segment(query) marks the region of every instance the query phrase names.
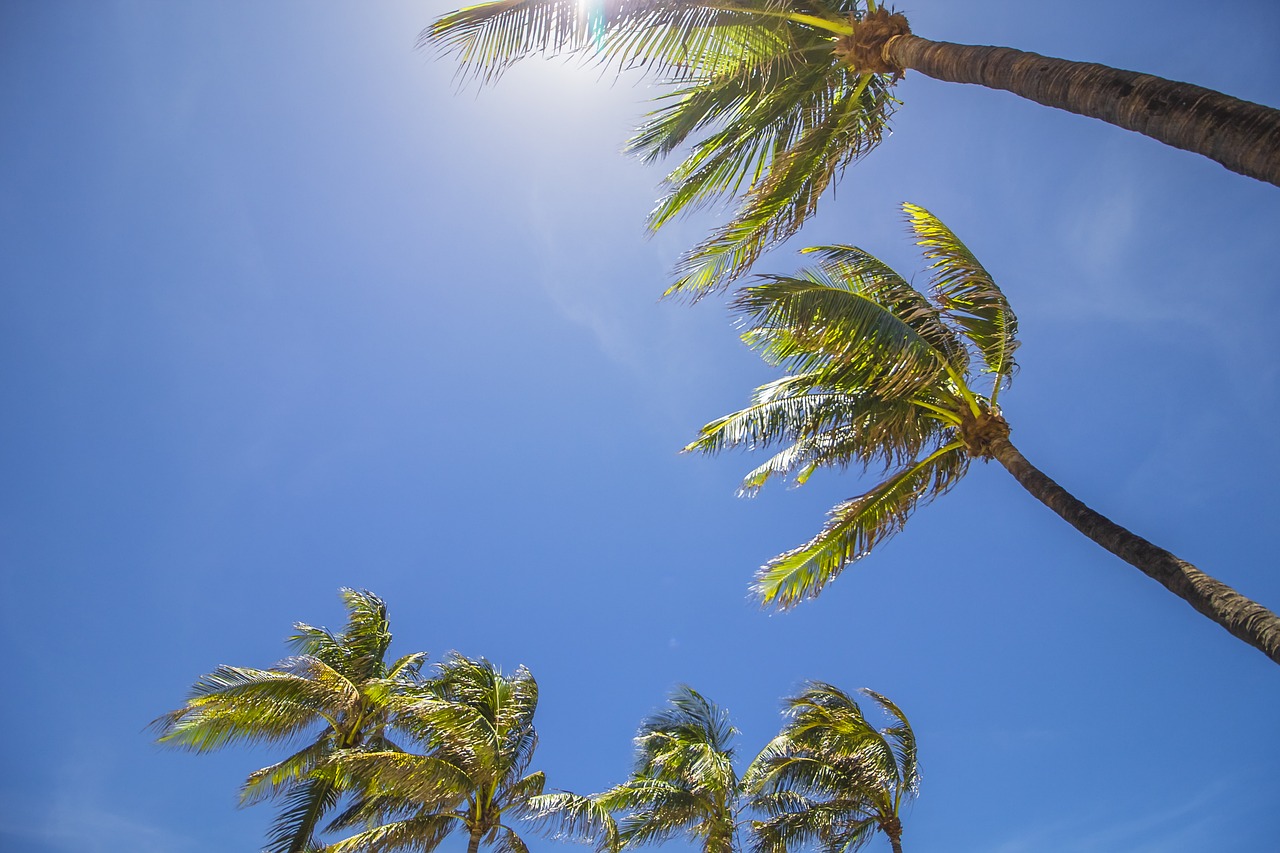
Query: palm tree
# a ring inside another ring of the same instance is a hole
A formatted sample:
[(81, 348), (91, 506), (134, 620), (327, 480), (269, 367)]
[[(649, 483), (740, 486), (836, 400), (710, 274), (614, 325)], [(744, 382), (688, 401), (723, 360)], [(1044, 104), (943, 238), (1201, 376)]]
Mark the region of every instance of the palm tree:
[(624, 813), (617, 838), (621, 847), (660, 843), (681, 835), (699, 844), (703, 853), (733, 853), (737, 848), (738, 803), (743, 790), (733, 765), (734, 752), (732, 741), (737, 732), (729, 723), (727, 712), (685, 685), (671, 694), (667, 706), (644, 720), (636, 738), (635, 766), (629, 780), (594, 798), (607, 811)]
[(468, 836), (468, 853), (476, 853), (483, 843), (502, 853), (527, 853), (527, 846), (508, 821), (533, 809), (531, 802), (543, 791), (544, 775), (540, 772), (526, 773), (538, 741), (533, 722), (538, 696), (537, 683), (525, 667), (506, 677), (485, 659), (471, 660), (456, 653), (437, 667), (437, 674), (413, 697), (401, 696), (397, 703), (397, 726), (409, 732), (422, 748), (421, 755), (395, 749), (354, 751), (336, 756), (329, 769), (335, 778), (348, 780), (359, 792), (355, 802), (330, 825), (334, 829), (368, 825), (364, 830), (324, 849), (330, 853), (348, 853), (354, 851), (432, 850), (459, 829)]
[(836, 853), (857, 850), (879, 831), (884, 832), (896, 853), (901, 853), (901, 807), (917, 794), (919, 782), (916, 741), (909, 723), (900, 709), (884, 696), (866, 689), (860, 691), (875, 700), (894, 723), (880, 731), (867, 721), (856, 700), (832, 685), (812, 681), (801, 694), (788, 700), (788, 722), (749, 767), (744, 780), (754, 806), (769, 815), (767, 820), (752, 822), (753, 853), (781, 853), (805, 843), (817, 843), (820, 850)]
[(912, 34), (906, 18), (866, 0), (711, 0), (507, 0), (447, 13), (421, 34), (421, 40), (457, 57), (463, 76), (492, 82), (516, 60), (535, 54), (573, 54), (621, 68), (643, 66), (674, 86), (629, 142), (632, 150), (652, 162), (692, 141), (691, 153), (666, 179), (667, 192), (650, 215), (650, 227), (657, 229), (678, 213), (742, 192), (734, 217), (681, 259), (670, 292), (684, 292), (695, 298), (744, 274), (763, 250), (794, 233), (815, 210), (824, 191), (846, 167), (879, 145), (894, 106), (893, 85), (909, 68), (937, 79), (1007, 90), (1036, 102), (1102, 120), (1208, 157), (1241, 174), (1280, 185), (1280, 111), (1191, 85), (1090, 63), (1072, 62), (1000, 47), (980, 47), (930, 41)]
[(731, 447), (787, 445), (744, 478), (742, 493), (754, 494), (772, 477), (794, 474), (801, 484), (819, 467), (883, 466), (889, 476), (869, 491), (835, 506), (825, 527), (810, 541), (769, 561), (756, 576), (755, 590), (764, 602), (786, 607), (816, 595), (848, 565), (900, 530), (914, 509), (953, 488), (974, 460), (997, 460), (1033, 495), (1087, 537), (1139, 569), (1233, 634), (1280, 663), (1280, 617), (1182, 560), (1094, 512), (1033, 466), (1013, 445), (997, 399), (1015, 371), (1018, 323), (1004, 296), (985, 269), (951, 231), (922, 207), (903, 205), (931, 273), (931, 298), (919, 293), (899, 275), (863, 250), (847, 246), (813, 248), (820, 262), (797, 277), (766, 276), (740, 291), (733, 304), (749, 326), (743, 336), (768, 362), (789, 367), (789, 374), (757, 389), (749, 407), (708, 424), (686, 449), (714, 453)]
[(251, 773), (241, 789), (242, 806), (273, 798), (285, 798), (285, 806), (270, 828), (267, 849), (271, 853), (298, 853), (315, 848), (314, 833), (323, 814), (335, 807), (342, 793), (341, 781), (315, 773), (338, 751), (395, 748), (387, 736), (390, 700), (396, 693), (418, 687), (425, 653), (408, 654), (389, 665), (384, 660), (391, 639), (385, 603), (370, 591), (345, 589), (339, 591), (348, 612), (346, 627), (338, 634), (299, 622), (289, 642), (298, 653), (266, 669), (223, 666), (197, 680), (185, 705), (153, 721), (160, 743), (205, 753), (235, 743), (283, 744), (307, 735), (308, 744), (280, 762)]

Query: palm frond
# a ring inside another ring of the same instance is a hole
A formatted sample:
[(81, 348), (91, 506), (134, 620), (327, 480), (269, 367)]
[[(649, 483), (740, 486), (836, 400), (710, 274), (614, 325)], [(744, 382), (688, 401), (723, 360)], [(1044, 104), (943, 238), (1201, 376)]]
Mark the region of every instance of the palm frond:
[(329, 758), (334, 749), (329, 739), (321, 739), (307, 746), (283, 760), (253, 772), (241, 787), (239, 805), (248, 806), (266, 799), (273, 798), (290, 791)]
[(882, 732), (892, 742), (899, 778), (905, 793), (913, 793), (918, 789), (920, 778), (917, 745), (914, 733), (904, 713), (893, 702), (883, 695), (864, 687), (861, 692), (875, 700), (887, 714), (893, 718), (895, 724)]
[(343, 588), (340, 592), (348, 611), (347, 625), (341, 635), (342, 645), (348, 656), (346, 673), (356, 681), (382, 677), (386, 675), (384, 657), (392, 639), (385, 602), (371, 591)]
[(286, 802), (286, 806), (273, 822), (268, 831), (268, 841), (263, 853), (306, 853), (315, 847), (313, 837), (321, 816), (338, 802), (341, 793), (336, 786), (324, 779), (311, 779), (292, 790)]
[(1002, 385), (1009, 381), (1016, 368), (1013, 355), (1019, 344), (1017, 338), (1018, 322), (1003, 293), (983, 266), (947, 226), (922, 207), (907, 203), (902, 206), (931, 272), (933, 292), (949, 319), (971, 342), (982, 358), (986, 372), (994, 374), (993, 401)]
[(748, 325), (743, 337), (767, 362), (784, 366), (794, 373), (811, 373), (820, 387), (882, 399), (915, 395), (925, 389), (936, 389), (946, 369), (946, 355), (903, 319), (869, 295), (811, 278), (768, 276), (739, 292), (732, 305)]
[(695, 0), (617, 0), (592, 8), (583, 6), (575, 0), (505, 0), (461, 9), (443, 16), (420, 35), (420, 45), (435, 47), (457, 59), (461, 77), (490, 84), (516, 62), (531, 56), (577, 55), (606, 67), (624, 68), (642, 65), (663, 77), (678, 79), (711, 72), (723, 66), (727, 57), (752, 54), (769, 30), (777, 29), (778, 17), (767, 2), (699, 2)]
[(520, 815), (553, 838), (593, 844), (598, 853), (618, 850), (620, 845), (617, 825), (610, 810), (596, 798), (564, 792), (531, 796), (520, 809)]
[(285, 742), (318, 724), (334, 719), (344, 706), (345, 693), (335, 696), (329, 685), (322, 685), (295, 673), (228, 666), (224, 665), (201, 677), (192, 688), (191, 696), (183, 707), (157, 718), (151, 726), (159, 732), (158, 742), (198, 752), (212, 751), (232, 743), (260, 743)]
[(492, 842), (492, 850), (496, 853), (529, 853), (528, 848), (524, 841), (514, 830), (507, 826), (502, 825), (495, 828)]
[(398, 752), (347, 751), (336, 755), (333, 763), (370, 797), (390, 798), (386, 803), (395, 802), (414, 808), (449, 809), (466, 800), (467, 795), (477, 787), (476, 780), (455, 764), (435, 756)]
[(819, 845), (829, 837), (832, 825), (840, 816), (840, 811), (828, 805), (814, 803), (798, 809), (780, 810), (763, 821), (753, 821), (751, 826), (750, 849), (755, 853), (782, 853), (813, 845)]
[[(723, 159), (745, 161), (754, 153), (760, 177), (751, 184), (730, 220), (679, 260), (675, 270), (675, 280), (665, 293), (687, 295), (695, 299), (709, 292), (722, 289), (747, 272), (763, 252), (794, 234), (815, 211), (825, 192), (847, 167), (877, 147), (885, 132), (893, 102), (879, 78), (847, 79), (843, 71), (827, 73), (823, 78), (824, 89), (796, 108), (797, 117), (805, 119), (779, 128), (765, 167), (761, 150), (743, 133), (737, 146), (725, 139)], [(723, 184), (708, 180), (714, 174), (705, 169), (691, 173), (687, 179), (679, 169), (668, 178), (672, 188), (649, 219), (655, 227), (686, 207), (723, 195)], [(701, 144), (705, 145), (720, 141), (714, 137)]]
[(956, 484), (967, 470), (968, 458), (962, 443), (953, 441), (911, 466), (895, 474), (863, 495), (840, 504), (831, 510), (828, 523), (810, 542), (770, 560), (757, 573), (753, 589), (763, 603), (788, 608), (807, 598), (814, 597), (846, 567), (901, 530), (914, 509), (945, 493)]
[(391, 822), (365, 830), (324, 848), (324, 853), (387, 853), (400, 850), (414, 849), (428, 853), (436, 848), (456, 829), (463, 825), (459, 817), (452, 814), (417, 815), (404, 820)]

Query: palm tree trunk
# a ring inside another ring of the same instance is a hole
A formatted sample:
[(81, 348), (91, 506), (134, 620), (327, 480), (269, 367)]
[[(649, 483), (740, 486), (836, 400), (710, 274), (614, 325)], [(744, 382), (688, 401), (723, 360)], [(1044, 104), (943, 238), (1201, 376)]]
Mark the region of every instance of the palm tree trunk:
[(1280, 663), (1280, 617), (1184, 561), (1111, 521), (1083, 504), (1033, 465), (1004, 436), (991, 440), (990, 452), (1031, 494), (1091, 540), (1142, 571), (1238, 638), (1260, 650), (1276, 663)]
[(467, 853), (478, 853), (482, 834), (474, 831), (470, 833), (470, 835), (468, 844)]
[(913, 70), (942, 81), (975, 84), (1011, 92), (1041, 104), (1098, 119), (1150, 137), (1174, 147), (1204, 155), (1233, 171), (1280, 186), (1280, 110), (1230, 97), (1205, 88), (1093, 63), (1073, 62), (1002, 47), (976, 46), (937, 42), (904, 33), (892, 38), (884, 45), (883, 56), (895, 68)]

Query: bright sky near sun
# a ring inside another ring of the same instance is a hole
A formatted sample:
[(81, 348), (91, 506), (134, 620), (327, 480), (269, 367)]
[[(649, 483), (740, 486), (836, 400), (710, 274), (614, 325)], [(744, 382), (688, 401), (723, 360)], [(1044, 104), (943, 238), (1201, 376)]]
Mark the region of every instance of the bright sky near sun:
[[(397, 653), (456, 651), (531, 670), (541, 686), (538, 759), (551, 787), (596, 792), (626, 776), (636, 724), (685, 682), (733, 713), (742, 767), (779, 727), (779, 700), (809, 678), (886, 693), (908, 713), (920, 741), (923, 787), (904, 823), (908, 851), (1263, 851), (1280, 835), (1280, 669), (1051, 515), (997, 466), (976, 464), (964, 482), (812, 602), (782, 615), (759, 610), (746, 591), (754, 567), (815, 533), (832, 503), (861, 491), (855, 474), (821, 473), (802, 489), (771, 488), (751, 502), (733, 494), (755, 457), (692, 458), (678, 453), (702, 424), (737, 407), (772, 373), (738, 341), (720, 298), (689, 305), (658, 300), (676, 257), (711, 227), (714, 211), (646, 239), (643, 224), (663, 173), (619, 153), (654, 87), (562, 63), (526, 62), (492, 89), (457, 91), (451, 66), (413, 49), (418, 32), (451, 5), (432, 2), (6, 2), (0, 4), (0, 391), (1, 636), (10, 670), (0, 717), (7, 735), (0, 789), (0, 849), (33, 853), (208, 853), (260, 849), (272, 806), (236, 810), (238, 784), (277, 753), (264, 749), (195, 756), (155, 747), (147, 723), (181, 703), (194, 679), (222, 663), (263, 667), (282, 657), (292, 622), (341, 626), (340, 586), (371, 588), (389, 602)], [(891, 139), (848, 174), (797, 239), (761, 260), (759, 271), (792, 271), (801, 245), (854, 242), (924, 282), (897, 207), (905, 199), (929, 208), (955, 230), (1002, 284), (1021, 320), (1020, 372), (1001, 401), (1021, 451), (1085, 502), (1272, 608), (1280, 608), (1275, 536), (1280, 468), (1277, 243), (1280, 190), (1125, 131), (992, 92), (907, 75)], [(1009, 46), (1183, 79), (1261, 103), (1280, 106), (1280, 6), (1272, 2), (913, 2), (902, 7), (920, 36)], [(573, 849), (532, 835), (534, 850)]]

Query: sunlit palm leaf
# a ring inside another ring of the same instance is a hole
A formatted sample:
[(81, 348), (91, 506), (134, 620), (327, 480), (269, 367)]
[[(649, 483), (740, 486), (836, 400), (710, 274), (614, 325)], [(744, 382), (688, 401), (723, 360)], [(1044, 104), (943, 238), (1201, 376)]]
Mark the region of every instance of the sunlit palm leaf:
[(220, 665), (214, 672), (204, 676), (192, 687), (192, 696), (184, 707), (158, 718), (152, 725), (161, 732), (159, 742), (200, 752), (214, 750), (233, 743), (265, 743), (286, 741), (324, 721), (324, 715), (336, 716), (345, 706), (345, 695), (341, 692), (336, 696), (329, 688), (292, 673)]
[(874, 691), (865, 688), (860, 691), (875, 700), (895, 721), (896, 725), (886, 729), (882, 732), (892, 743), (896, 764), (899, 770), (901, 784), (906, 791), (913, 792), (919, 787), (919, 771), (916, 739), (904, 713), (888, 698)]
[(461, 821), (452, 814), (420, 816), (384, 824), (364, 831), (324, 848), (325, 853), (383, 853), (405, 849), (427, 851), (434, 850), (454, 830), (462, 827)]
[(289, 792), (297, 783), (306, 778), (332, 754), (334, 747), (328, 739), (322, 739), (305, 747), (282, 761), (256, 771), (247, 778), (240, 791), (240, 806), (246, 806)]
[(617, 850), (620, 844), (617, 825), (610, 811), (598, 799), (565, 792), (532, 796), (524, 805), (521, 815), (539, 828), (551, 834), (553, 838), (577, 841), (593, 844), (599, 853)]
[(770, 561), (757, 573), (753, 590), (764, 603), (786, 608), (817, 595), (851, 563), (863, 557), (876, 546), (900, 531), (915, 508), (943, 494), (956, 484), (967, 470), (968, 458), (961, 443), (956, 442), (945, 446), (914, 465), (896, 474), (861, 496), (842, 503), (833, 508), (827, 525), (809, 542)]
[(996, 374), (992, 398), (1017, 368), (1012, 354), (1018, 348), (1017, 320), (1003, 293), (986, 270), (952, 231), (924, 208), (911, 204), (904, 204), (903, 209), (931, 270), (933, 292), (952, 322), (966, 335), (980, 354), (987, 372)]
[(830, 829), (841, 814), (838, 809), (822, 804), (814, 804), (802, 810), (782, 811), (763, 821), (753, 822), (751, 833), (751, 850), (755, 853), (784, 853), (811, 845), (819, 845), (830, 836)]
[(461, 75), (487, 83), (495, 80), (516, 61), (535, 55), (580, 55), (591, 61), (620, 68), (642, 65), (666, 79), (711, 73), (723, 66), (728, 59), (752, 55), (768, 46), (768, 31), (778, 28), (779, 17), (768, 14), (768, 2), (691, 2), (687, 0), (621, 0), (585, 6), (577, 0), (508, 0), (465, 8), (443, 16), (421, 35), (421, 44), (434, 45), (458, 59)]
[(814, 380), (831, 389), (883, 399), (911, 395), (927, 387), (936, 386), (945, 369), (946, 357), (920, 332), (872, 296), (850, 289), (857, 284), (847, 280), (838, 286), (809, 277), (801, 278), (766, 276), (734, 297), (733, 306), (749, 326), (742, 336), (768, 362), (781, 365), (796, 373), (814, 372)]
[[(698, 296), (724, 287), (747, 272), (762, 252), (793, 235), (816, 209), (824, 193), (845, 168), (878, 145), (886, 128), (891, 101), (879, 82), (869, 80), (866, 86), (847, 82), (842, 71), (815, 102), (797, 108), (807, 123), (791, 125), (789, 134), (775, 137), (779, 144), (770, 152), (767, 171), (750, 186), (729, 222), (713, 231), (711, 236), (683, 256), (676, 266), (675, 280), (666, 293)], [(702, 199), (696, 183), (686, 188), (674, 172), (677, 182), (668, 199), (660, 204), (650, 222), (666, 221), (681, 205)]]
[(313, 835), (323, 814), (335, 806), (341, 795), (340, 789), (324, 779), (311, 779), (291, 790), (285, 808), (268, 829), (268, 843), (264, 849), (264, 853), (304, 853), (314, 846)]

